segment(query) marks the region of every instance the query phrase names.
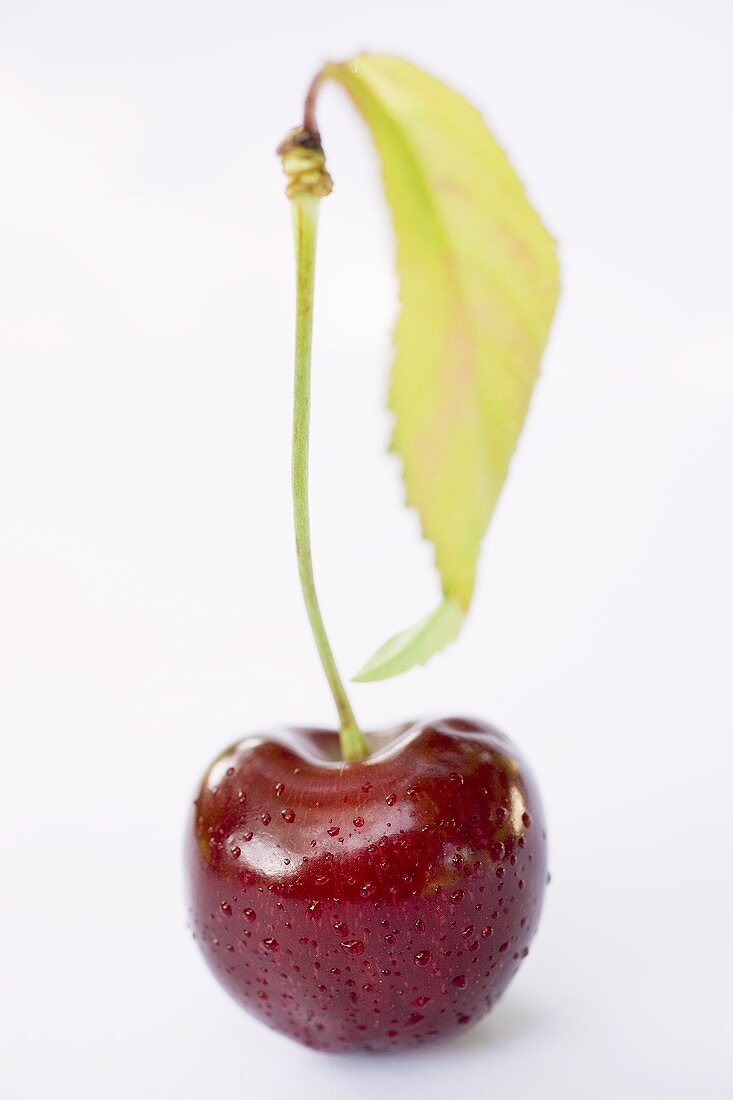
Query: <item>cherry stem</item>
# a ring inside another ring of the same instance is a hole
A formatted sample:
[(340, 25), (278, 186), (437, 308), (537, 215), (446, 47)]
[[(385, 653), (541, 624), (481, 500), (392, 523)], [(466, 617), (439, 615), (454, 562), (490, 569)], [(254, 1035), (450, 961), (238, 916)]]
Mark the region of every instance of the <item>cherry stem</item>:
[(317, 596), (313, 571), (309, 511), (309, 444), (311, 385), (311, 358), (315, 259), (319, 203), (319, 196), (300, 192), (292, 197), (297, 280), (296, 328), (295, 339), (295, 376), (292, 433), (292, 478), (293, 510), (299, 577), (307, 614), (321, 662), (339, 715), (341, 752), (345, 761), (361, 760), (368, 755), (368, 746), (355, 718), (327, 636)]
[(303, 122), (303, 129), (308, 132), (317, 137), (319, 133), (315, 115), (316, 102), (318, 94), (323, 78), (323, 71), (319, 71), (313, 79), (307, 91), (304, 107)]

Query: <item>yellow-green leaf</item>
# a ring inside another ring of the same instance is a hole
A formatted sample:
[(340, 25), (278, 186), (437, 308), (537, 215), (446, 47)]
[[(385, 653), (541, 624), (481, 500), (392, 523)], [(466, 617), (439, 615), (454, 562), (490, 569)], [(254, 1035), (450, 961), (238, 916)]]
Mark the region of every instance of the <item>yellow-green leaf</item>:
[(358, 678), (375, 679), (395, 674), (426, 660), (455, 636), (472, 597), (480, 545), (497, 502), (524, 421), (560, 288), (555, 244), (529, 201), (508, 159), (476, 111), (464, 98), (410, 63), (398, 58), (364, 54), (344, 63), (327, 65), (321, 74), (342, 84), (368, 125), (377, 150), (396, 237), (401, 308), (396, 328), (389, 403), (394, 416), (392, 447), (402, 460), (407, 503), (418, 510), (424, 535), (433, 545), (444, 599), (461, 613), (447, 630), (442, 616), (434, 614), (390, 641), (366, 665)]
[(389, 639), (370, 659), (352, 679), (358, 682), (368, 682), (387, 678), (405, 671), (417, 664), (423, 664), (433, 655), (442, 649), (459, 634), (465, 614), (453, 598), (444, 597), (439, 606), (423, 620)]

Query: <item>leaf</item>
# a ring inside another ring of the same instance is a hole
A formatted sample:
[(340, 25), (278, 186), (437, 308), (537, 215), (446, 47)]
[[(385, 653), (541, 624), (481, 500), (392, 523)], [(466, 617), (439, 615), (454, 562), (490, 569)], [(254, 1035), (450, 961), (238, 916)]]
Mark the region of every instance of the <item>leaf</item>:
[(449, 616), (444, 608), (455, 605), (463, 618), (472, 598), (480, 545), (496, 505), (525, 417), (560, 289), (555, 244), (530, 203), (507, 158), (475, 110), (465, 99), (415, 66), (399, 58), (362, 54), (348, 62), (326, 65), (320, 78), (332, 78), (344, 87), (368, 125), (378, 153), (396, 239), (401, 308), (396, 328), (389, 403), (395, 419), (391, 447), (401, 457), (407, 504), (418, 511), (424, 536), (433, 544), (444, 600), (437, 612), (391, 640), (361, 669), (360, 680), (391, 676), (429, 658), (457, 635), (460, 625), (456, 612)]
[(387, 678), (408, 670), (418, 664), (424, 664), (430, 657), (450, 643), (459, 634), (465, 614), (453, 598), (445, 597), (433, 612), (414, 626), (394, 636), (379, 649), (352, 679), (358, 682), (368, 682)]

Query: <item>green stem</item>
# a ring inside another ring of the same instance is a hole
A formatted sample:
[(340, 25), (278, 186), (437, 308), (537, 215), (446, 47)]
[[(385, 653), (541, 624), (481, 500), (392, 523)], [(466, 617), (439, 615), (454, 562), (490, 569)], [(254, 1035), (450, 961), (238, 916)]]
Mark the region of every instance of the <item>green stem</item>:
[(293, 509), (299, 576), (307, 614), (323, 668), (339, 715), (341, 750), (345, 761), (361, 760), (369, 754), (363, 734), (357, 724), (327, 636), (318, 601), (313, 573), (308, 495), (309, 465), (310, 390), (314, 276), (319, 197), (301, 192), (292, 198), (297, 278), (296, 334), (295, 339), (295, 376), (292, 435), (292, 477)]

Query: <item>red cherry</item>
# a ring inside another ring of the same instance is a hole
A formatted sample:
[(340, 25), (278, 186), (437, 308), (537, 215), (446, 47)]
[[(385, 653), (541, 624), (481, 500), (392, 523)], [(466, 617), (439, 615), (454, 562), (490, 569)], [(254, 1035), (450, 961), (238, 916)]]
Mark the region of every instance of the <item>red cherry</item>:
[(326, 1050), (378, 1049), (421, 1044), (477, 1021), (491, 1008), (525, 958), (539, 919), (547, 873), (543, 814), (534, 780), (509, 740), (482, 721), (452, 718), (413, 725), (369, 740), (376, 749), (365, 762), (342, 764), (337, 733), (317, 730), (288, 730), (245, 738), (218, 757), (203, 779), (186, 839), (192, 928), (209, 966), (237, 1001), (270, 1026), (310, 1046)]

